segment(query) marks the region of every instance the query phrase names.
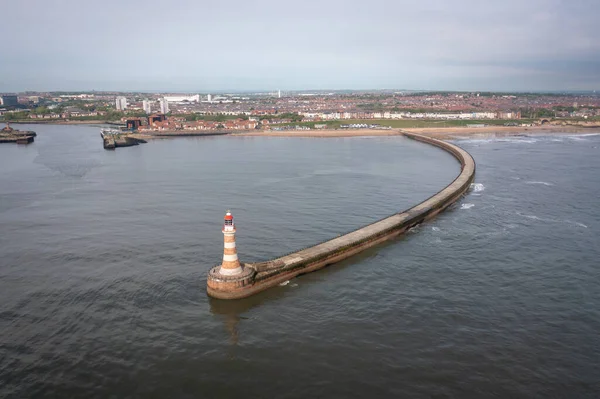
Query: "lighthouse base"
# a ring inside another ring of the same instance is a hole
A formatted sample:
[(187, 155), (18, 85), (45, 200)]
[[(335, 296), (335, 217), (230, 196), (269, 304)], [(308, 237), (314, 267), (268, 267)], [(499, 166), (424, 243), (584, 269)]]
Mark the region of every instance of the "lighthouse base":
[(256, 273), (254, 268), (243, 265), (241, 273), (234, 275), (221, 274), (221, 266), (216, 266), (209, 271), (207, 281), (207, 291), (210, 297), (228, 299), (235, 297), (235, 292), (253, 284)]

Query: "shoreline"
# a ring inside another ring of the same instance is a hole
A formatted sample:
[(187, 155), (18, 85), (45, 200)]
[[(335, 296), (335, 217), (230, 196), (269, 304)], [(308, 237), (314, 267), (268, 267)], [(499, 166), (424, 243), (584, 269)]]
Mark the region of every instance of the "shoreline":
[(337, 137), (354, 137), (399, 136), (406, 132), (419, 134), (425, 136), (444, 140), (451, 139), (461, 139), (531, 135), (565, 134), (587, 134), (596, 132), (600, 133), (600, 127), (564, 126), (536, 126), (528, 127), (514, 126), (458, 127), (430, 128), (409, 128), (385, 130), (370, 129), (334, 130), (282, 131), (270, 131), (243, 133), (242, 136), (259, 137), (314, 137), (318, 138)]
[[(548, 125), (538, 126), (516, 126), (452, 127), (404, 128), (380, 129), (324, 129), (302, 130), (272, 131), (198, 131), (193, 130), (187, 131), (167, 131), (136, 133), (123, 133), (135, 138), (146, 140), (167, 139), (179, 137), (198, 137), (222, 135), (232, 135), (244, 137), (300, 137), (304, 138), (353, 137), (375, 137), (400, 136), (404, 133), (413, 133), (444, 140), (481, 138), (515, 136), (524, 135), (579, 134), (600, 133), (600, 126)], [(32, 121), (30, 122), (10, 122), (15, 125), (26, 124), (84, 125), (94, 126), (114, 123), (103, 121)]]

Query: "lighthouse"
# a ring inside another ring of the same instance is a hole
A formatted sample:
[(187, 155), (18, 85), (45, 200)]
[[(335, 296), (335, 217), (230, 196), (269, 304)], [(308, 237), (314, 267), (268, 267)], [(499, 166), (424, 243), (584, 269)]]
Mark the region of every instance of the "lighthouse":
[(235, 239), (235, 233), (236, 231), (233, 216), (228, 209), (224, 217), (224, 223), (222, 231), (224, 235), (224, 248), (223, 261), (220, 268), (220, 275), (230, 276), (237, 275), (243, 272), (238, 258)]
[(228, 210), (225, 215), (222, 231), (224, 238), (224, 249), (222, 263), (210, 269), (208, 274), (207, 285), (207, 291), (209, 295), (218, 298), (235, 298), (238, 291), (251, 286), (254, 282), (254, 278), (257, 272), (254, 268), (241, 264), (238, 258), (235, 237), (236, 230), (234, 220), (232, 213)]

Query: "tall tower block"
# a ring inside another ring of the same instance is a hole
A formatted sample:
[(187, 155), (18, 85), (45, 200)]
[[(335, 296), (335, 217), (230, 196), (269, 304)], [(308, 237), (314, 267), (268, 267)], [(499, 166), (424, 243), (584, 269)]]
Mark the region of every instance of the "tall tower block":
[(256, 273), (255, 269), (249, 266), (240, 264), (238, 257), (235, 239), (236, 229), (232, 213), (228, 210), (225, 215), (222, 231), (224, 238), (224, 245), (222, 263), (212, 268), (208, 273), (207, 286), (208, 294), (214, 297), (225, 298), (230, 294), (235, 298), (236, 291), (253, 284)]
[(242, 268), (238, 258), (235, 239), (235, 233), (236, 231), (233, 217), (230, 211), (228, 210), (224, 218), (224, 223), (222, 231), (224, 235), (224, 249), (223, 260), (220, 271), (221, 274), (230, 276), (242, 273)]

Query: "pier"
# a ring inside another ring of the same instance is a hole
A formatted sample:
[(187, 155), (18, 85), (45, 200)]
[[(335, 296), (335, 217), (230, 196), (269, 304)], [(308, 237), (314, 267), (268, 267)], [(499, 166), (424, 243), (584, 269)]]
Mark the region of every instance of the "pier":
[(129, 136), (126, 132), (114, 129), (102, 129), (100, 134), (103, 141), (103, 148), (109, 150), (114, 150), (115, 148), (122, 147), (136, 146), (142, 143), (146, 143), (146, 141), (141, 139)]
[(207, 283), (207, 292), (209, 296), (220, 299), (238, 299), (250, 296), (303, 274), (318, 270), (328, 265), (338, 262), (392, 238), (397, 237), (409, 229), (434, 217), (456, 201), (465, 194), (474, 180), (476, 167), (474, 160), (469, 153), (457, 146), (447, 142), (416, 134), (404, 132), (405, 137), (439, 147), (454, 156), (461, 165), (461, 171), (457, 178), (436, 194), (410, 209), (400, 212), (341, 236), (324, 242), (266, 262), (240, 264), (234, 271), (226, 262), (227, 249), (231, 246), (226, 239), (225, 248), (224, 263), (211, 269), (208, 274)]

